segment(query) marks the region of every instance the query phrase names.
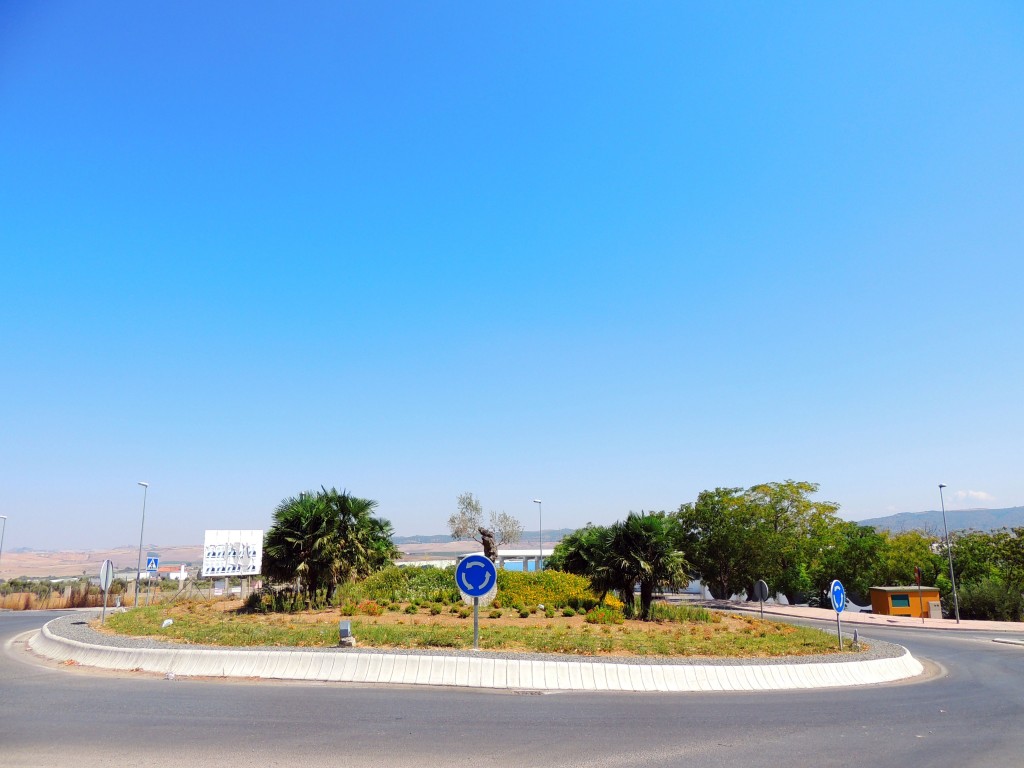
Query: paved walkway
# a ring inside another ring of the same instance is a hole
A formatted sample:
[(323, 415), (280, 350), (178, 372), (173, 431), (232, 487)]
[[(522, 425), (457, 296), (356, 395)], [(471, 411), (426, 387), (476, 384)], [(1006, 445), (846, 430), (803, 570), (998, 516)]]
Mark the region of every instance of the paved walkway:
[[(864, 613), (849, 608), (841, 613), (842, 626), (893, 626), (910, 629), (919, 628), (959, 631), (986, 631), (1024, 634), (1024, 622), (1000, 622), (962, 619), (958, 624), (955, 619), (925, 619)], [(766, 617), (770, 615), (822, 620), (835, 622), (836, 614), (831, 608), (827, 609), (769, 603), (765, 603), (764, 610)], [(748, 612), (760, 612), (759, 604), (755, 602), (706, 601), (701, 604), (710, 607)]]
[(922, 675), (924, 667), (906, 649), (895, 647), (892, 656), (859, 660), (828, 660), (772, 659), (761, 662), (668, 664), (583, 659), (578, 661), (512, 657), (504, 658), (467, 653), (458, 655), (373, 652), (361, 649), (327, 649), (316, 651), (289, 649), (197, 649), (186, 647), (129, 647), (74, 640), (51, 631), (51, 622), (29, 640), (30, 647), (38, 654), (57, 661), (116, 670), (137, 670), (175, 676), (205, 676), (409, 685), (424, 685), (547, 691), (620, 691), (653, 692), (758, 691), (874, 685)]

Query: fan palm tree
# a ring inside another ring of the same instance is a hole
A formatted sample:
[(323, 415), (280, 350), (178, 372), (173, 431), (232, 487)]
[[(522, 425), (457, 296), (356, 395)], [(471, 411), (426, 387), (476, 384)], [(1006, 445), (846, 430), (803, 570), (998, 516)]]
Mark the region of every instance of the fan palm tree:
[(372, 515), (377, 503), (372, 500), (358, 498), (334, 488), (323, 488), (318, 492), (305, 493), (283, 500), (275, 511), (273, 525), (265, 537), (263, 573), (270, 579), (296, 582), (296, 588), (310, 596), (321, 590), (331, 592), (342, 582), (365, 577), (389, 565), (399, 554), (391, 540), (392, 530), (390, 522)]
[(638, 583), (640, 590), (639, 619), (649, 620), (654, 591), (679, 586), (686, 580), (688, 567), (682, 549), (684, 534), (675, 517), (660, 513), (630, 513), (625, 519), (612, 525), (606, 534), (607, 542), (606, 579), (613, 584), (622, 597), (627, 615), (633, 615), (636, 611), (634, 604), (634, 588)]

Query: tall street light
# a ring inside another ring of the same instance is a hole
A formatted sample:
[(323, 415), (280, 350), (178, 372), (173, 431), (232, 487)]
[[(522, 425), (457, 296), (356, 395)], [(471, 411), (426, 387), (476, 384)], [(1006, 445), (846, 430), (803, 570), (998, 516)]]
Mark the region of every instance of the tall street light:
[(946, 521), (944, 506), (943, 489), (947, 486), (940, 483), (938, 487), (940, 492), (940, 499), (946, 544), (949, 563), (956, 622), (960, 624), (960, 619), (958, 605), (958, 599), (956, 590), (952, 551)]
[(543, 536), (542, 501), (538, 499), (534, 499), (533, 502), (539, 505), (539, 523), (540, 527), (538, 536), (539, 540), (539, 550), (537, 566), (537, 571), (542, 570)]
[(142, 509), (142, 525), (140, 531), (140, 540), (138, 554), (138, 560), (136, 574), (134, 596), (134, 606), (138, 605), (139, 586), (141, 569), (141, 556), (144, 530), (145, 516), (146, 500), (148, 493), (149, 483), (141, 481), (137, 483), (144, 488), (144, 499)]
[(7, 516), (5, 515), (0, 515), (0, 520), (3, 520), (2, 529), (0, 529), (0, 559), (2, 559), (3, 540), (5, 532)]

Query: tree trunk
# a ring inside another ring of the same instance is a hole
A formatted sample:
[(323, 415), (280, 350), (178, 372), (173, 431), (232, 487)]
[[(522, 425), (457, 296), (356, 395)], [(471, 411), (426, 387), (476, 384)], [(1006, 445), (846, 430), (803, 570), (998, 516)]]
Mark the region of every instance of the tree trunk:
[(640, 598), (641, 602), (640, 615), (640, 619), (645, 621), (650, 619), (651, 606), (653, 599), (654, 584), (651, 582), (642, 581), (640, 585)]

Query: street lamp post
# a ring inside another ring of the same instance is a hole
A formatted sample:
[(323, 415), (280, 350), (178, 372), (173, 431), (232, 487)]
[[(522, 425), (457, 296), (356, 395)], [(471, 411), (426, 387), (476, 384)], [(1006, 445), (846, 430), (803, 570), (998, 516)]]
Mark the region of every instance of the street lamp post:
[(146, 502), (148, 491), (149, 483), (141, 481), (137, 483), (144, 488), (144, 499), (142, 509), (142, 522), (140, 532), (140, 540), (138, 554), (138, 558), (136, 574), (133, 606), (138, 606), (139, 585), (141, 572), (141, 556), (144, 532)]
[(2, 555), (3, 541), (5, 532), (7, 516), (5, 515), (0, 515), (0, 520), (3, 520), (2, 528), (0, 528), (0, 562), (2, 562)]
[(538, 504), (539, 510), (539, 524), (540, 528), (538, 537), (539, 539), (538, 545), (539, 545), (538, 555), (537, 570), (542, 570), (543, 538), (542, 500), (534, 499), (532, 502)]
[(954, 571), (952, 550), (946, 520), (944, 506), (943, 490), (946, 486), (940, 483), (939, 485), (940, 497), (945, 538), (949, 563), (956, 622), (960, 623), (958, 600), (956, 589)]

